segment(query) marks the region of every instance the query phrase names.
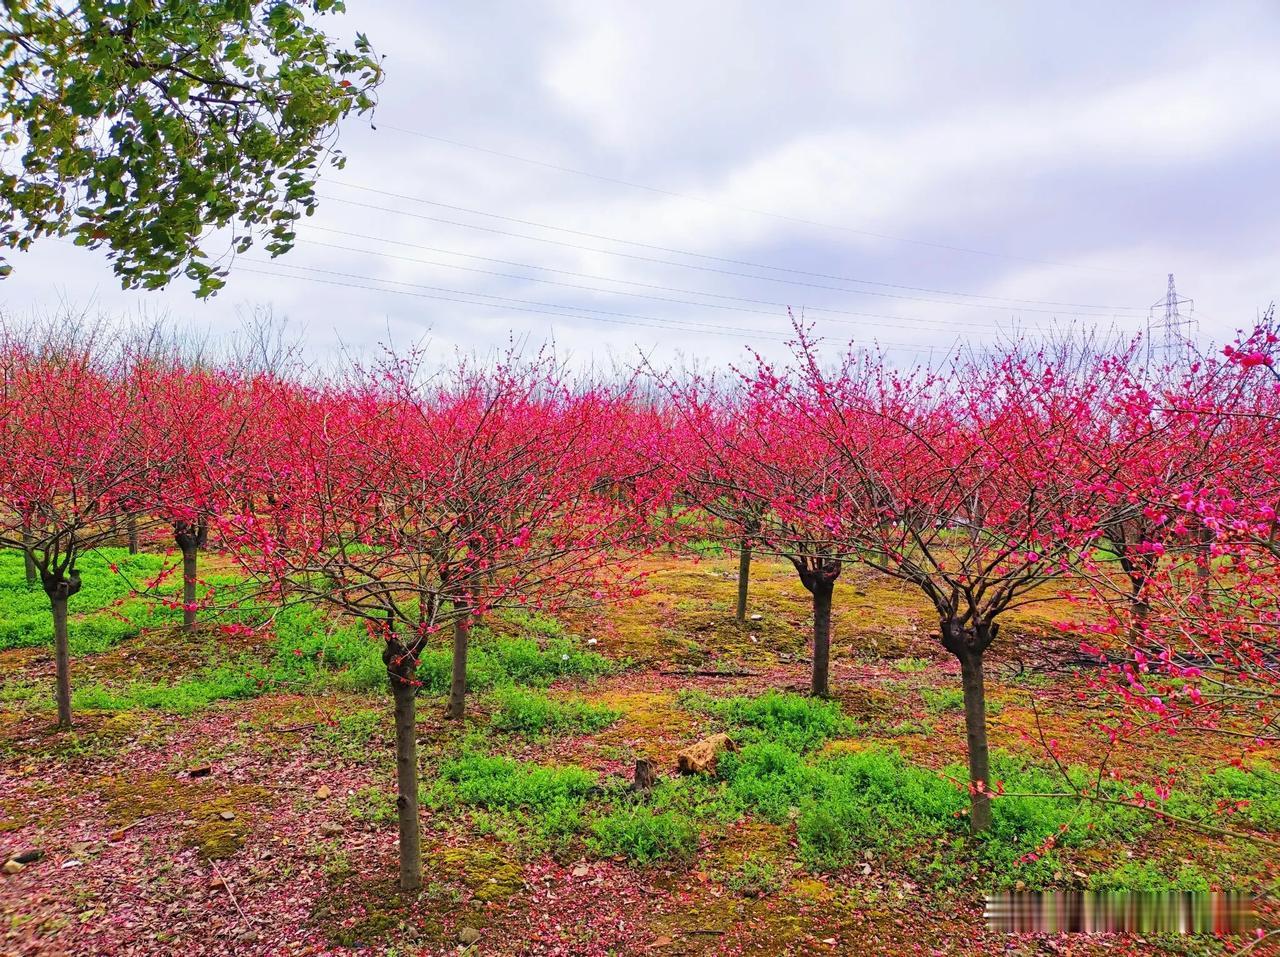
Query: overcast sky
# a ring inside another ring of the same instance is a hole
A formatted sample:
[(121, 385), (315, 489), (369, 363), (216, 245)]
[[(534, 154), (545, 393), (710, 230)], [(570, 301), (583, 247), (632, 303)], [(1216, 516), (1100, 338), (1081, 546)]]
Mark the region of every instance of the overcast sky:
[(349, 165), (323, 177), (320, 211), (300, 229), (296, 250), (268, 265), (257, 251), (239, 259), (227, 288), (209, 303), (196, 300), (181, 279), (162, 293), (122, 293), (103, 256), (51, 241), (12, 259), (14, 275), (0, 285), (4, 311), (21, 316), (63, 302), (117, 315), (158, 314), (228, 333), (246, 308), (266, 305), (306, 330), (313, 350), (429, 340), (435, 350), (484, 349), (514, 336), (555, 343), (581, 359), (637, 352), (731, 362), (749, 346), (777, 352), (789, 329), (785, 306), (804, 311), (828, 342), (881, 342), (901, 361), (1059, 319), (1138, 330), (1172, 270), (1206, 337), (1222, 340), (1280, 294), (1280, 3), (909, 3), (583, 2), (428, 4), (406, 0), (348, 0), (349, 13), (328, 25), (340, 37), (363, 30), (386, 59), (387, 76), (374, 122), (350, 120), (340, 137)]

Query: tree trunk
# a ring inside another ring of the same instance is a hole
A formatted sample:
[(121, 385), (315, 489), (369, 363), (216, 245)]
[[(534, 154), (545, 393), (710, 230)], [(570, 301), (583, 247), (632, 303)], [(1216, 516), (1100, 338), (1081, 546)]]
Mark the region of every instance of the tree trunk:
[(1130, 633), (1132, 641), (1141, 643), (1145, 639), (1150, 611), (1150, 606), (1145, 597), (1145, 578), (1131, 573), (1131, 592), (1129, 600), (1131, 615)]
[(451, 719), (459, 719), (463, 717), (465, 709), (466, 683), (466, 670), (469, 640), (470, 622), (470, 614), (465, 614), (454, 623), (454, 632), (452, 674), (450, 693), (446, 716)]
[(182, 546), (183, 570), (183, 633), (190, 634), (195, 633), (197, 620), (196, 597), (196, 588), (198, 565), (198, 549), (195, 544)]
[(138, 524), (136, 516), (130, 515), (127, 520), (128, 546), (128, 553), (135, 556), (139, 551), (139, 535)]
[(395, 712), (395, 737), (397, 772), (397, 806), (399, 833), (400, 885), (403, 890), (417, 890), (421, 885), (421, 848), (418, 797), (418, 764), (416, 734), (416, 706), (415, 687), (407, 680), (413, 675), (411, 670), (407, 675), (391, 675)]
[(991, 824), (990, 798), (987, 791), (990, 787), (983, 665), (982, 651), (968, 651), (957, 655), (961, 664), (971, 797), (971, 831), (976, 834), (986, 830)]
[(812, 588), (814, 617), (813, 661), (812, 668), (811, 695), (817, 697), (827, 697), (829, 693), (829, 661), (831, 616), (834, 581), (820, 581)]
[(830, 691), (828, 685), (832, 599), (835, 583), (841, 571), (842, 563), (839, 559), (819, 556), (802, 556), (791, 558), (803, 585), (813, 595), (814, 627), (811, 690), (811, 694), (816, 697), (826, 697)]
[(33, 588), (38, 580), (38, 570), (33, 556), (30, 550), (32, 542), (32, 536), (29, 524), (24, 523), (22, 529), (22, 536), (26, 582), (28, 589)]
[(746, 621), (750, 571), (752, 550), (748, 539), (744, 538), (740, 545), (737, 595), (736, 620), (741, 625), (745, 625)]
[(1212, 572), (1212, 547), (1214, 540), (1213, 530), (1207, 527), (1200, 530), (1199, 537), (1204, 549), (1203, 561), (1197, 563), (1196, 572), (1202, 593), (1207, 596)]
[(175, 520), (173, 524), (174, 538), (183, 558), (183, 633), (190, 634), (195, 633), (197, 621), (196, 594), (198, 572), (198, 550), (207, 543), (208, 525), (204, 516), (198, 516), (193, 520)]
[(68, 601), (66, 597), (55, 595), (50, 597), (54, 626), (55, 664), (56, 672), (56, 697), (58, 720), (58, 728), (63, 729), (70, 729), (72, 725), (70, 680), (69, 671), (68, 612)]

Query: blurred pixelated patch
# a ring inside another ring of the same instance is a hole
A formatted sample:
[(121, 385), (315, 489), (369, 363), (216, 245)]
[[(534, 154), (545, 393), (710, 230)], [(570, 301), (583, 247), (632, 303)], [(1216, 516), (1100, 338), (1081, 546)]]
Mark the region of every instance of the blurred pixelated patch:
[(1019, 933), (1179, 933), (1191, 935), (1229, 935), (1253, 933), (1259, 925), (1253, 897), (1242, 892), (1124, 891), (1009, 891), (988, 896), (985, 913), (989, 928), (996, 932)]

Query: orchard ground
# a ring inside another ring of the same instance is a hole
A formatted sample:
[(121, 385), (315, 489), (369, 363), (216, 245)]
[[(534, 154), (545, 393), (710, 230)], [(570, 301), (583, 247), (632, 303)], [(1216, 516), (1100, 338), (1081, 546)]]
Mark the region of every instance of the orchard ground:
[[(1124, 771), (1115, 796), (1174, 771), (1172, 792), (1158, 799), (1168, 813), (1226, 826), (1244, 836), (1201, 834), (1123, 806), (1010, 795), (996, 800), (994, 828), (980, 842), (967, 839), (963, 716), (957, 664), (938, 646), (934, 616), (913, 592), (868, 569), (846, 568), (836, 588), (830, 703), (806, 698), (811, 603), (789, 564), (758, 558), (753, 569), (749, 627), (735, 625), (736, 557), (665, 555), (648, 560), (649, 592), (625, 604), (556, 618), (505, 615), (478, 629), (470, 673), (473, 702), (463, 722), (443, 719), (450, 652), (443, 642), (423, 659), (420, 713), (425, 887), (411, 896), (397, 889), (391, 706), (379, 649), (362, 628), (301, 609), (279, 615), (272, 630), (230, 635), (208, 622), (195, 637), (180, 634), (180, 613), (127, 593), (174, 559), (109, 550), (85, 563), (85, 590), (71, 602), (75, 731), (54, 731), (52, 658), (43, 592), (25, 590), (20, 554), (0, 556), (0, 851), (41, 855), (0, 880), (1, 950), (16, 954), (445, 954), (652, 954), (1236, 953), (1248, 940), (1193, 937), (1009, 937), (984, 930), (983, 893), (1000, 888), (1265, 889), (1279, 877), (1272, 850), (1247, 835), (1280, 839), (1280, 752), (1273, 749), (1242, 769), (1224, 762), (1222, 739), (1118, 748), (1107, 765)], [(1086, 674), (1062, 665), (1074, 649), (1052, 626), (1068, 612), (1049, 601), (1011, 615), (990, 657), (988, 703), (998, 782), (1010, 793), (1061, 792), (1046, 746), (1079, 775), (1096, 775), (1103, 744), (1077, 694)], [(721, 759), (715, 776), (678, 777), (675, 753), (713, 732), (726, 731), (740, 748)], [(225, 604), (237, 577), (213, 554), (202, 572)], [(639, 758), (654, 761), (663, 779), (644, 796), (629, 788)], [(1248, 801), (1225, 820), (1217, 811), (1230, 800)], [(1277, 915), (1264, 897), (1263, 922), (1273, 927)]]

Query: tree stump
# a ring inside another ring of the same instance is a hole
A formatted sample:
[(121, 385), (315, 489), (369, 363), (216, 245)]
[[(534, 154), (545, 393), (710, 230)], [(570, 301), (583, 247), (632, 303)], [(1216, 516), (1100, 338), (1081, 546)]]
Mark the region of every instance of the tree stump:
[(714, 774), (718, 757), (723, 751), (737, 751), (737, 746), (727, 734), (719, 733), (704, 739), (679, 752), (677, 756), (677, 765), (680, 772), (686, 774)]
[(638, 759), (636, 762), (634, 780), (632, 784), (632, 790), (639, 792), (648, 792), (658, 780), (657, 768), (650, 759)]

